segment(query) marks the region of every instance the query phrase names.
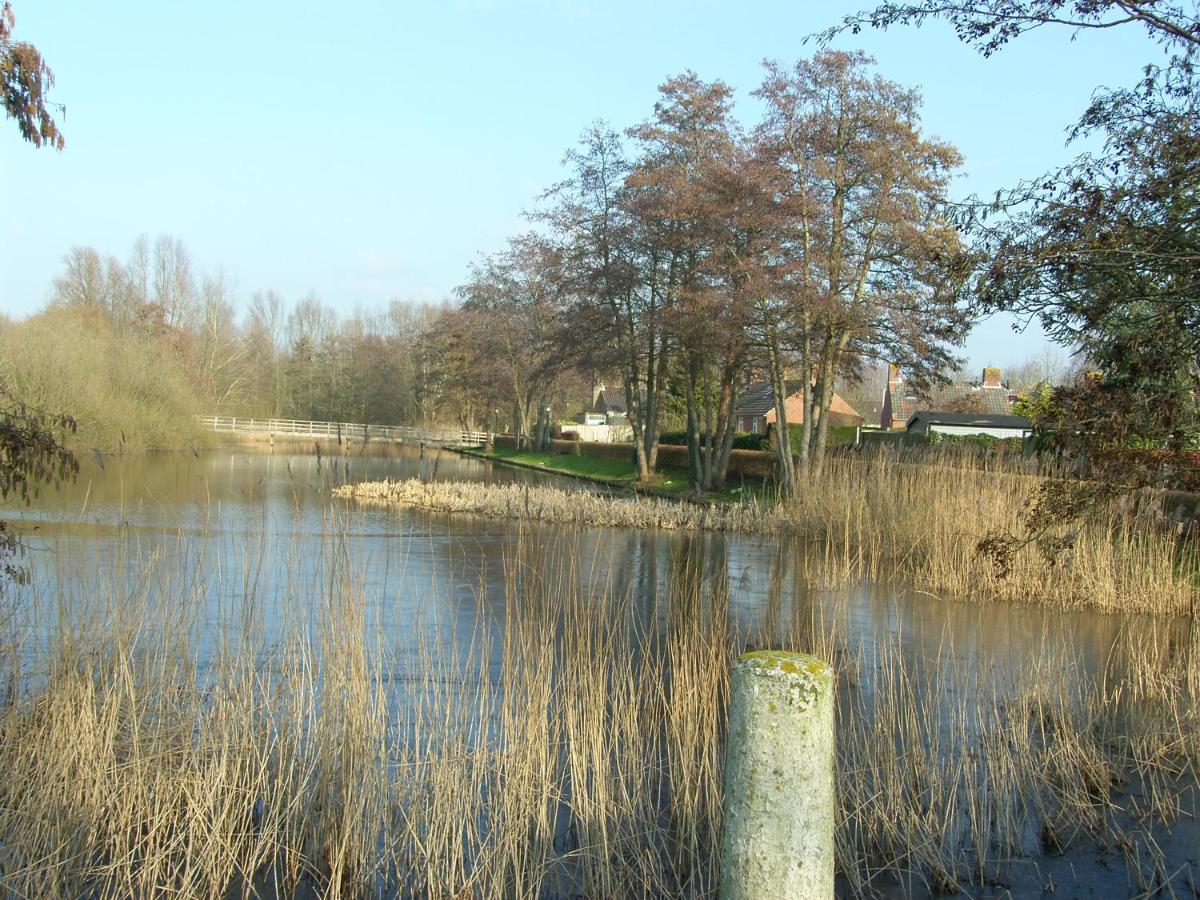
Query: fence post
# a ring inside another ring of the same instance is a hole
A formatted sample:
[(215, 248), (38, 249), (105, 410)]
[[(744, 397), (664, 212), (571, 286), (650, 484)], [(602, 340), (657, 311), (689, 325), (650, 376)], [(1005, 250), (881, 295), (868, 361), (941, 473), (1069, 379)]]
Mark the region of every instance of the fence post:
[(729, 900), (749, 898), (832, 898), (834, 894), (834, 826), (836, 803), (834, 776), (834, 678), (831, 666), (813, 656), (785, 651), (756, 651), (741, 655), (732, 668), (723, 814), (720, 897)]

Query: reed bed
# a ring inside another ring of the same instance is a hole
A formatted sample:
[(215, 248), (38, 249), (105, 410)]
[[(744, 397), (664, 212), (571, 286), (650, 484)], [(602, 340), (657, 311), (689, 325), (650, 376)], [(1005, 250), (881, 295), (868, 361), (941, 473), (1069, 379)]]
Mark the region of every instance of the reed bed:
[(334, 490), (335, 496), (368, 505), (544, 522), (570, 526), (601, 526), (795, 535), (806, 545), (802, 554), (812, 577), (836, 584), (859, 580), (902, 580), (921, 590), (964, 598), (1167, 615), (1192, 614), (1200, 564), (1195, 541), (1181, 541), (1160, 500), (1150, 496), (1102, 505), (1077, 525), (1071, 547), (1051, 564), (1032, 549), (1019, 554), (1008, 577), (999, 577), (993, 563), (976, 549), (981, 538), (1018, 530), (1020, 515), (1041, 480), (1034, 465), (1021, 461), (984, 468), (947, 454), (916, 465), (883, 453), (871, 458), (834, 458), (790, 500), (775, 502), (752, 499), (736, 504), (701, 504), (536, 486), (412, 480), (345, 485)]
[[(837, 612), (775, 597), (772, 613), (746, 632), (734, 626), (724, 560), (693, 535), (651, 615), (629, 594), (591, 576), (609, 561), (581, 562), (577, 533), (523, 534), (504, 558), (504, 604), (497, 621), (481, 610), (471, 628), (410, 626), (422, 635), (413, 654), (397, 659), (368, 611), (373, 601), (335, 535), (314, 578), (298, 573), (282, 597), (222, 599), (222, 621), (239, 625), (207, 633), (187, 600), (206, 595), (202, 572), (165, 578), (153, 562), (141, 585), (90, 598), (58, 598), (54, 637), (23, 655), (26, 689), (0, 712), (0, 892), (6, 897), (707, 897), (716, 891), (728, 663), (750, 643), (814, 650), (835, 663), (839, 682), (838, 865), (842, 889), (855, 896), (950, 892), (1004, 884), (1052, 889), (1053, 873), (1081, 859), (1071, 854), (1103, 844), (1134, 885), (1184, 885), (1188, 864), (1157, 850), (1194, 801), (1200, 734), (1196, 703), (1196, 638), (1164, 623), (1127, 632), (1098, 671), (1049, 638), (1017, 672), (978, 672), (948, 653), (911, 660), (899, 640), (854, 641)], [(278, 631), (265, 628), (264, 607), (284, 608)]]
[(545, 522), (571, 526), (596, 526), (682, 530), (711, 530), (752, 533), (768, 530), (775, 515), (771, 509), (753, 502), (732, 505), (684, 503), (666, 499), (571, 490), (527, 484), (498, 484), (474, 482), (427, 481), (414, 478), (400, 481), (370, 482), (342, 485), (333, 490), (333, 496), (375, 506), (408, 508), (447, 513), (480, 515), (495, 518)]

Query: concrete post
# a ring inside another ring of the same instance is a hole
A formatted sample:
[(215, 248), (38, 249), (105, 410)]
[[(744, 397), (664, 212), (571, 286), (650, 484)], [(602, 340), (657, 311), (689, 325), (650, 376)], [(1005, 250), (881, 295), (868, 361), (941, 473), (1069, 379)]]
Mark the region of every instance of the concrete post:
[(757, 651), (741, 655), (732, 669), (729, 728), (725, 772), (720, 897), (729, 900), (745, 898), (832, 898), (834, 894), (834, 827), (836, 803), (834, 776), (834, 678), (831, 666), (813, 656), (783, 651)]

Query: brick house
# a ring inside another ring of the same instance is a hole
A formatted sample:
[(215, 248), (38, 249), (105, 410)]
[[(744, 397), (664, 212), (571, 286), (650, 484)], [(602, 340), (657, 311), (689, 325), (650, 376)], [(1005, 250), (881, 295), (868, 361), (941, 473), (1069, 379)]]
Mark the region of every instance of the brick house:
[[(736, 420), (736, 430), (743, 433), (764, 434), (776, 418), (773, 385), (768, 381), (759, 381), (747, 385), (737, 399)], [(829, 413), (831, 425), (862, 425), (864, 419), (839, 395), (834, 393)], [(789, 380), (784, 383), (788, 394), (785, 403), (788, 424), (801, 424), (803, 420), (803, 405), (801, 395), (802, 383), (798, 380)]]
[(984, 368), (979, 382), (957, 383), (933, 389), (928, 395), (921, 395), (906, 383), (899, 366), (890, 365), (883, 399), (880, 424), (882, 429), (902, 430), (918, 411), (1005, 416), (1011, 415), (1017, 395), (1003, 383), (1001, 369), (997, 367)]

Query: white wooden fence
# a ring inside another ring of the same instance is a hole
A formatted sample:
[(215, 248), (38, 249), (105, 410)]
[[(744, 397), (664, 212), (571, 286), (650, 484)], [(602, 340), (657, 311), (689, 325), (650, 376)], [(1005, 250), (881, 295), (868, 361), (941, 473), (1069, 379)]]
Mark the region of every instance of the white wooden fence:
[(489, 435), (485, 432), (403, 426), (388, 426), (351, 423), (277, 419), (263, 419), (221, 416), (199, 416), (195, 418), (201, 427), (220, 433), (241, 433), (334, 438), (349, 442), (383, 441), (387, 442), (443, 444), (461, 446), (480, 446), (487, 443)]

